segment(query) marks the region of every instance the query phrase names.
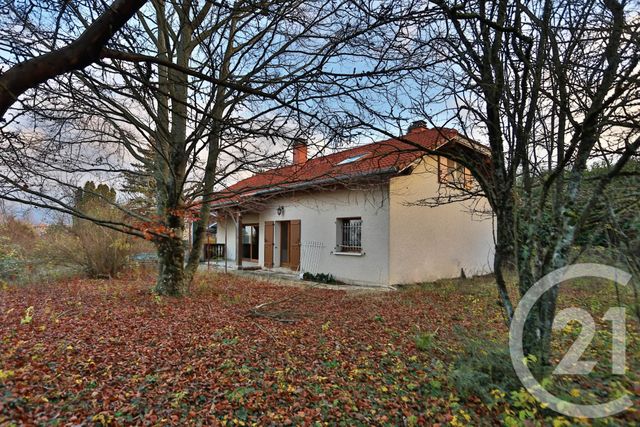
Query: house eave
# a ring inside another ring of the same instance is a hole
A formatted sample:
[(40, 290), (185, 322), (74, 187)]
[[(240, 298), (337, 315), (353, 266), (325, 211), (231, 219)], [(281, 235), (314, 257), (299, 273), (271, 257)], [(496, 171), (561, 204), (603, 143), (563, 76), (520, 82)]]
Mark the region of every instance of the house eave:
[(262, 197), (279, 195), (297, 191), (304, 190), (315, 187), (322, 187), (332, 185), (347, 184), (359, 182), (365, 179), (374, 177), (381, 178), (399, 173), (406, 169), (406, 167), (400, 168), (396, 166), (393, 166), (382, 169), (354, 174), (347, 174), (334, 177), (324, 178), (278, 186), (256, 190), (252, 190), (237, 195), (241, 200), (219, 203), (212, 203), (211, 207), (214, 209), (220, 209), (238, 206), (252, 202)]

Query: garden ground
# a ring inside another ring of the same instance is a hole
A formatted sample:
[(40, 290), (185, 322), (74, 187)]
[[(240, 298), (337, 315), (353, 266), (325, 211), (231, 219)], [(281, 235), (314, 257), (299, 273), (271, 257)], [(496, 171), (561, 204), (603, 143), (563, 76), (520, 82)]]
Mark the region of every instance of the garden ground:
[[(589, 420), (562, 418), (537, 404), (524, 390), (506, 390), (509, 379), (508, 354), (503, 349), (507, 332), (491, 278), (445, 281), (384, 293), (352, 293), (341, 290), (295, 288), (220, 274), (200, 275), (189, 296), (177, 299), (160, 297), (150, 293), (151, 277), (132, 277), (126, 280), (74, 280), (45, 285), (15, 286), (4, 284), (0, 292), (0, 425), (22, 424), (261, 425), (269, 424), (420, 425), (543, 425), (591, 424)], [(603, 400), (628, 391), (637, 401), (640, 388), (636, 375), (639, 351), (636, 321), (627, 312), (627, 360), (630, 366), (627, 376), (614, 376), (607, 373), (607, 323), (600, 322), (596, 339), (584, 357), (601, 360), (592, 377), (584, 379), (557, 378), (551, 386), (557, 393), (575, 401)], [(599, 318), (616, 300), (613, 288), (576, 284), (561, 289), (561, 306), (580, 304)], [(596, 424), (623, 425), (640, 421), (639, 413), (632, 409), (615, 418), (600, 420)], [(568, 327), (560, 333), (557, 347), (567, 349), (580, 329)]]

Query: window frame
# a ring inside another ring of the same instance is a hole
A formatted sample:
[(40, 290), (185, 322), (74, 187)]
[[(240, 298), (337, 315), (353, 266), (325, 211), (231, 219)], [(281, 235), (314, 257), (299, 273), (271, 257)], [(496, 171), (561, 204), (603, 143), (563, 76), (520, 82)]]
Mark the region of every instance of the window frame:
[[(250, 262), (256, 262), (259, 260), (260, 248), (260, 227), (259, 223), (242, 223), (241, 228), (241, 234), (242, 246), (241, 250), (242, 260)], [(247, 244), (249, 248), (249, 258), (244, 256), (244, 248)], [(252, 256), (254, 252), (254, 247), (257, 251), (258, 257), (254, 259)], [(250, 234), (245, 234), (245, 227), (250, 228)], [(244, 240), (245, 236), (249, 236), (248, 243), (245, 243)], [(255, 230), (255, 235), (256, 241), (255, 246), (253, 240), (254, 232)]]
[(444, 184), (451, 187), (458, 188), (464, 188), (468, 190), (472, 189), (474, 180), (473, 176), (468, 168), (464, 167), (463, 165), (456, 161), (443, 156), (438, 156), (437, 162), (438, 164), (438, 170), (437, 172), (439, 184)]
[[(359, 255), (363, 253), (362, 238), (362, 228), (363, 222), (362, 217), (342, 217), (336, 219), (336, 253), (355, 255)], [(345, 236), (352, 233), (355, 235), (347, 237), (347, 243), (351, 244), (345, 244)], [(346, 228), (354, 227), (353, 230), (346, 230)], [(354, 221), (354, 225), (350, 224)], [(356, 225), (355, 222), (359, 222)]]

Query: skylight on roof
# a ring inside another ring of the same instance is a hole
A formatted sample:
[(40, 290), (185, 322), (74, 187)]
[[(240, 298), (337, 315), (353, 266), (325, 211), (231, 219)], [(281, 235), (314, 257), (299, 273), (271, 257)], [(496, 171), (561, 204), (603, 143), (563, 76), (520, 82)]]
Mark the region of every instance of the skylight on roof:
[(364, 157), (368, 153), (363, 153), (361, 154), (347, 158), (339, 162), (337, 165), (343, 165), (351, 163), (356, 161)]

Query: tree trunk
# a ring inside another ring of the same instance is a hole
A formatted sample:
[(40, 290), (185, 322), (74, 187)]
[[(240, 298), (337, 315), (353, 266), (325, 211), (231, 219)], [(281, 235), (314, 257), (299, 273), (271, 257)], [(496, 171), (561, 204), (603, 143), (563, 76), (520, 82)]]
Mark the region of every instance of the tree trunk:
[(186, 290), (186, 284), (184, 272), (184, 247), (180, 235), (173, 238), (164, 239), (157, 243), (157, 247), (159, 260), (159, 266), (155, 292), (160, 295), (177, 296), (183, 295)]
[[(558, 292), (558, 287), (554, 287), (543, 294), (530, 311), (523, 328), (523, 350), (525, 355), (534, 355), (538, 362), (537, 366), (541, 369), (550, 365), (551, 357), (551, 351), (552, 329), (556, 308)], [(529, 279), (521, 277), (521, 281)], [(533, 285), (533, 282), (528, 285)]]
[[(156, 168), (155, 172), (157, 192), (157, 214), (163, 226), (171, 237), (161, 238), (156, 243), (159, 260), (159, 271), (155, 290), (158, 294), (177, 296), (185, 293), (189, 283), (185, 274), (185, 248), (182, 241), (184, 229), (184, 201), (183, 194), (188, 156), (186, 152), (186, 141), (188, 110), (188, 76), (165, 66), (158, 66), (158, 85), (161, 89), (156, 95), (158, 114), (156, 121)], [(158, 24), (157, 48), (159, 57), (183, 67), (187, 67), (192, 49), (190, 45), (193, 30), (184, 19), (188, 14), (187, 5), (183, 5), (184, 14), (180, 14), (180, 28), (177, 35), (171, 35), (166, 15), (164, 1), (154, 2)], [(175, 58), (168, 42), (171, 39), (175, 44)]]
[(159, 261), (159, 268), (155, 291), (159, 294), (164, 295), (178, 296), (185, 293), (188, 283), (185, 279), (185, 270), (184, 266), (185, 256), (185, 247), (182, 239), (185, 227), (185, 221), (183, 215), (184, 207), (181, 197), (166, 197), (167, 193), (176, 196), (171, 186), (158, 192), (158, 210), (166, 236), (156, 239), (156, 245)]
[(496, 237), (494, 263), (494, 273), (499, 294), (500, 302), (506, 316), (507, 324), (510, 324), (514, 309), (509, 296), (505, 275), (505, 271), (507, 271), (512, 263), (514, 251), (514, 228), (512, 211), (507, 208), (496, 210)]
[[(207, 227), (211, 209), (210, 207), (216, 179), (217, 166), (222, 132), (222, 124), (226, 106), (227, 89), (223, 86), (218, 86), (216, 90), (214, 106), (211, 114), (212, 128), (207, 142), (208, 152), (202, 188), (203, 193), (200, 208), (199, 217), (194, 224), (194, 238), (185, 269), (185, 279), (187, 283), (191, 282), (197, 270), (202, 249), (207, 236)], [(234, 44), (237, 19), (233, 18), (231, 24), (224, 58), (221, 66), (219, 78), (224, 81), (229, 78), (231, 61), (234, 50)]]

